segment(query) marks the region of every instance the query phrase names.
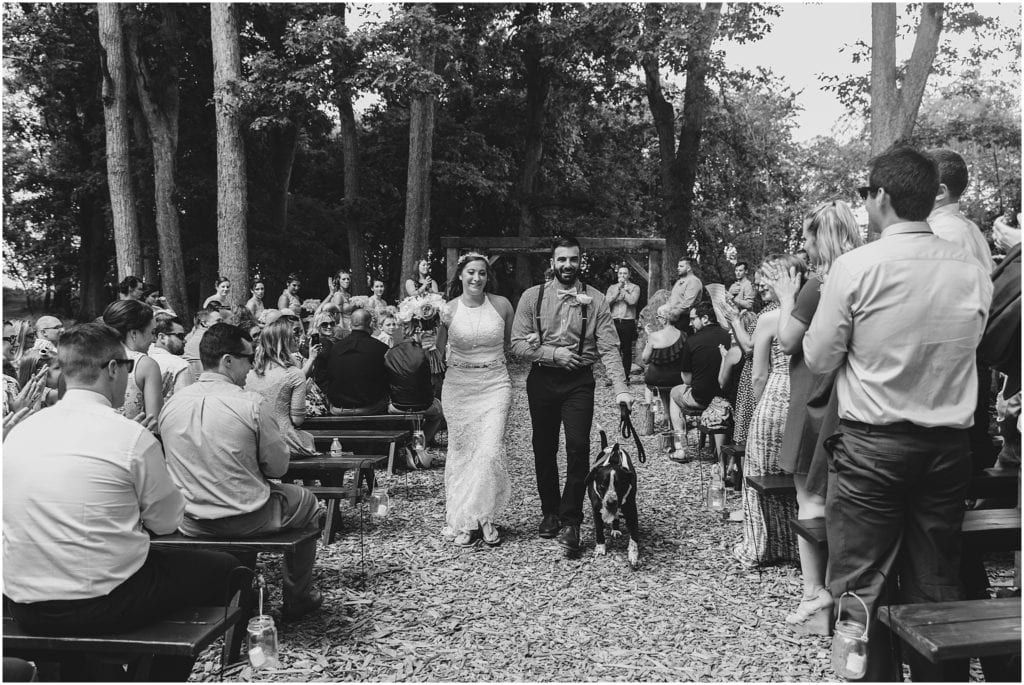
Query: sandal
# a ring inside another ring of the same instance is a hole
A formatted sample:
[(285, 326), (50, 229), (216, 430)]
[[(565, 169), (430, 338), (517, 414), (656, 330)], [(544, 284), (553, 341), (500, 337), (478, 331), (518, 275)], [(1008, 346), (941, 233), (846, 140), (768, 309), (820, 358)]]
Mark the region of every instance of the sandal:
[(820, 588), (812, 595), (803, 597), (800, 604), (795, 612), (786, 616), (786, 622), (793, 631), (800, 634), (822, 635), (827, 636), (832, 634), (832, 617), (834, 600), (828, 589)]
[(455, 545), (466, 548), (475, 546), (477, 542), (473, 537), (472, 532), (466, 531), (461, 531), (454, 539), (453, 541)]
[(485, 522), (481, 524), (481, 528), (483, 540), (486, 544), (493, 547), (502, 544), (502, 539), (497, 528), (492, 522)]

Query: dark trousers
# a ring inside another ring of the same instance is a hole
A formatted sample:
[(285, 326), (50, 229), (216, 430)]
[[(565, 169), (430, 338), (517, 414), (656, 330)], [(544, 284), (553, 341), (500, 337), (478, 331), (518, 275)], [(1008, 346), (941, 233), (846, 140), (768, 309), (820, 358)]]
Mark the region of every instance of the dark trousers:
[(613, 322), (619, 338), (621, 355), (623, 366), (627, 380), (628, 381), (630, 375), (632, 364), (634, 346), (637, 335), (637, 324), (635, 319), (614, 319)]
[[(961, 528), (971, 467), (967, 430), (876, 426), (843, 421), (839, 434), (825, 442), (831, 450), (826, 512), (829, 565), (828, 584), (836, 600), (846, 590), (854, 591), (864, 600), (871, 614), (866, 681), (902, 681), (900, 665), (893, 652), (897, 641), (876, 617), (888, 604), (962, 600), (965, 596), (959, 578), (961, 555)], [(933, 664), (910, 648), (902, 649), (903, 657), (910, 664), (914, 681), (966, 681), (969, 675), (967, 659)], [(866, 619), (858, 602), (845, 600), (842, 618)], [(888, 580), (888, 588), (882, 576), (871, 569), (881, 570)]]
[[(533, 431), (532, 437), (538, 489), (543, 515), (557, 514), (562, 525), (581, 525), (583, 517), (582, 508), (585, 494), (585, 480), (589, 470), (590, 433), (593, 419), (595, 383), (591, 367), (587, 367), (574, 371), (535, 365), (528, 376), (527, 385), (528, 399)], [(560, 426), (564, 426), (567, 468), (564, 490), (559, 496), (559, 478), (557, 457)]]
[[(24, 604), (8, 602), (12, 616), (28, 631), (41, 634), (90, 635), (131, 630), (157, 621), (175, 609), (190, 606), (222, 606), (229, 596), (227, 583), (230, 572), (241, 563), (229, 553), (211, 551), (165, 550), (151, 548), (144, 564), (138, 571), (105, 596), (76, 600), (56, 600)], [(194, 661), (191, 657), (158, 656), (153, 658), (150, 675), (153, 681), (184, 681), (189, 677)], [(66, 680), (105, 679), (110, 675), (82, 658), (62, 662), (62, 677)]]

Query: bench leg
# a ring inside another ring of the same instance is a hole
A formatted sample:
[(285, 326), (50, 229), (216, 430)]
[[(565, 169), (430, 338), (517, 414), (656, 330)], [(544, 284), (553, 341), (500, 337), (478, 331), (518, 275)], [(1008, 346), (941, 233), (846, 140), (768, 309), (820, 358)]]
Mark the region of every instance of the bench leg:
[(341, 519), (340, 506), (340, 499), (333, 498), (327, 501), (327, 513), (325, 525), (322, 535), (322, 541), (325, 546), (333, 543), (337, 533), (336, 529)]
[[(237, 594), (238, 604), (242, 611), (239, 621), (228, 629), (224, 637), (224, 644), (222, 652), (222, 663), (232, 664), (240, 659), (242, 643), (247, 633), (248, 620), (254, 615), (257, 609), (257, 598), (253, 580), (243, 583)], [(255, 572), (257, 559), (257, 554), (253, 552), (247, 552), (231, 551), (238, 558), (241, 564)]]

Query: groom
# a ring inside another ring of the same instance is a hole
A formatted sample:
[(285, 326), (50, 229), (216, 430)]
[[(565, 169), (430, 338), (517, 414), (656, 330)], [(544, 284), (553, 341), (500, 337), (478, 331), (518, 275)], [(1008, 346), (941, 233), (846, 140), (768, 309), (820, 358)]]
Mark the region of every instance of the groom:
[[(579, 528), (583, 517), (584, 483), (589, 470), (590, 434), (594, 410), (595, 383), (592, 366), (600, 357), (617, 393), (616, 400), (631, 406), (634, 397), (628, 392), (619, 349), (619, 342), (608, 305), (601, 292), (578, 281), (581, 248), (577, 239), (568, 237), (557, 241), (552, 250), (551, 265), (555, 278), (545, 285), (533, 286), (524, 292), (518, 304), (511, 336), (513, 353), (534, 363), (526, 382), (532, 425), (537, 482), (543, 515), (538, 534), (545, 539), (557, 536), (559, 544), (572, 555), (580, 550)], [(560, 496), (557, 457), (560, 424), (564, 426), (567, 457), (567, 470), (564, 490)]]

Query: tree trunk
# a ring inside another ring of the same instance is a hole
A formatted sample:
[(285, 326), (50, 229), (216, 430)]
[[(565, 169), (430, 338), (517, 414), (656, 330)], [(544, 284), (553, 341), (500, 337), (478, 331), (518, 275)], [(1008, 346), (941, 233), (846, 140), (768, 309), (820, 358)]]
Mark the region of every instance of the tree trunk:
[[(544, 150), (544, 133), (546, 104), (551, 85), (552, 69), (543, 65), (543, 51), (541, 43), (536, 34), (539, 5), (526, 5), (522, 11), (525, 15), (522, 29), (527, 33), (523, 55), (526, 86), (526, 112), (524, 154), (518, 193), (519, 215), (519, 237), (526, 238), (533, 235), (535, 222), (533, 203)], [(532, 285), (529, 256), (525, 253), (516, 254), (515, 270), (516, 276), (516, 297)]]
[(944, 8), (942, 3), (927, 3), (923, 5), (914, 45), (901, 86), (897, 83), (897, 73), (895, 44), (897, 28), (897, 5), (890, 3), (874, 3), (872, 9), (871, 86), (871, 141), (870, 148), (872, 156), (879, 154), (898, 142), (909, 138), (913, 131), (918, 110), (937, 50), (942, 28)]
[(218, 229), (218, 255), (219, 275), (231, 281), (232, 304), (242, 303), (248, 289), (247, 200), (245, 148), (238, 108), (237, 86), (241, 81), (241, 64), (238, 20), (236, 4), (211, 2), (211, 36), (214, 70), (214, 96), (216, 112), (217, 143)]
[(362, 220), (362, 207), (360, 197), (358, 145), (357, 132), (352, 102), (352, 94), (349, 88), (339, 85), (337, 100), (341, 123), (340, 133), (343, 155), (344, 197), (346, 232), (349, 251), (349, 260), (352, 276), (352, 294), (362, 294), (366, 292), (368, 274), (366, 256), (366, 242)]
[[(416, 94), (411, 98), (410, 113), (410, 132), (405, 221), (402, 260), (402, 275), (415, 272), (416, 262), (427, 255), (430, 226), (430, 194), (432, 155), (432, 144), (435, 114), (434, 109), (436, 97), (433, 93)], [(434, 67), (435, 53), (433, 46), (423, 46), (418, 50), (417, 61), (421, 67), (432, 71)]]
[(283, 126), (272, 129), (268, 137), (271, 157), (271, 171), (273, 182), (273, 197), (271, 198), (272, 214), (271, 218), (273, 231), (277, 235), (285, 235), (287, 231), (290, 182), (297, 150), (299, 134), (299, 128), (294, 122)]
[(129, 33), (129, 55), (140, 105), (145, 119), (152, 150), (154, 170), (154, 201), (162, 292), (172, 309), (187, 320), (190, 312), (188, 305), (185, 286), (186, 282), (182, 252), (178, 209), (175, 201), (176, 185), (176, 159), (178, 143), (178, 123), (180, 107), (176, 59), (172, 52), (179, 41), (176, 10), (173, 5), (161, 5), (159, 38), (166, 52), (162, 57), (164, 73), (156, 74), (150, 70), (139, 51), (139, 35), (137, 27)]
[(107, 169), (117, 262), (117, 274), (119, 280), (128, 275), (142, 273), (142, 257), (135, 206), (135, 197), (132, 185), (129, 148), (130, 142), (127, 99), (128, 86), (124, 47), (124, 39), (120, 17), (121, 4), (97, 3), (97, 11), (102, 68), (102, 98), (104, 109)]

